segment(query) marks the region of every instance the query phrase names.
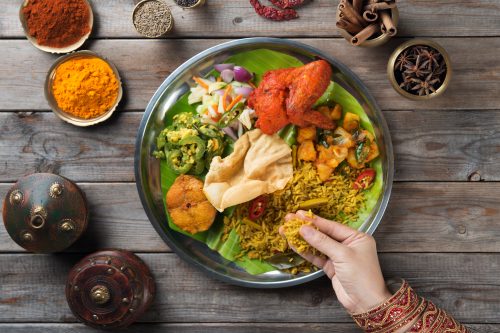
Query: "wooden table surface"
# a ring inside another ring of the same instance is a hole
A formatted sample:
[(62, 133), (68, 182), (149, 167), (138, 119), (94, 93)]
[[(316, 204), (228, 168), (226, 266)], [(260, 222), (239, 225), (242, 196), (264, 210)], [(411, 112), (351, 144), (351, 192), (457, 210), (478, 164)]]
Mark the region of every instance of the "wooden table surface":
[[(72, 316), (64, 298), (64, 283), (69, 269), (85, 254), (102, 248), (117, 247), (134, 251), (149, 264), (157, 280), (158, 293), (152, 308), (129, 332), (359, 332), (337, 301), (326, 278), (297, 287), (275, 290), (250, 290), (217, 281), (186, 264), (171, 252), (154, 230), (143, 211), (134, 182), (133, 162), (135, 135), (146, 104), (162, 81), (180, 64), (200, 51), (229, 39), (256, 36), (271, 36), (292, 38), (321, 49), (350, 67), (366, 84), (383, 110), (391, 131), (395, 152), (395, 180), (393, 194), (386, 215), (375, 233), (385, 277), (405, 277), (416, 290), (453, 314), (459, 320), (481, 331), (500, 332), (500, 154), (500, 0), (461, 1), (457, 0), (399, 0), (401, 21), (398, 38), (377, 49), (354, 48), (339, 36), (334, 23), (336, 1), (316, 0), (300, 10), (301, 19), (286, 23), (269, 22), (257, 16), (246, 0), (208, 0), (206, 6), (197, 10), (182, 10), (169, 0), (175, 19), (175, 32), (162, 40), (144, 40), (134, 31), (131, 21), (133, 0), (92, 0), (96, 22), (93, 37), (84, 47), (102, 54), (116, 64), (124, 80), (125, 98), (117, 113), (105, 124), (83, 130), (60, 121), (50, 110), (43, 96), (43, 85), (47, 71), (57, 57), (37, 50), (24, 38), (18, 18), (20, 0), (0, 0), (0, 184), (1, 198), (18, 178), (34, 172), (55, 172), (76, 181), (86, 191), (91, 211), (90, 227), (84, 238), (64, 253), (53, 255), (28, 254), (10, 239), (4, 228), (0, 226), (0, 332), (91, 332)], [(430, 102), (412, 102), (395, 94), (384, 72), (391, 51), (409, 37), (431, 37), (444, 46), (452, 58), (454, 75), (446, 94)]]

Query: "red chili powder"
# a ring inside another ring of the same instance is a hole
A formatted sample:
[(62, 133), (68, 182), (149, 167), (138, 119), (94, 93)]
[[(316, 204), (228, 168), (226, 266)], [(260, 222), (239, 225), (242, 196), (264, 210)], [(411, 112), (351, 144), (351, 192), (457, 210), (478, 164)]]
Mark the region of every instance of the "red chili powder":
[(22, 10), (25, 17), (30, 35), (36, 38), (38, 43), (41, 45), (58, 48), (69, 46), (77, 42), (90, 31), (89, 18), (90, 20), (90, 11), (87, 3), (83, 0), (30, 0), (27, 6)]

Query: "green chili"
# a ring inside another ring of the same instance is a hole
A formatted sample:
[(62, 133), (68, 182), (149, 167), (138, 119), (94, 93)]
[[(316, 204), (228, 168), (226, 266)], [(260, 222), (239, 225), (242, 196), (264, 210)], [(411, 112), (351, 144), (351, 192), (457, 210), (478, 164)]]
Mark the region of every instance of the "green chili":
[(183, 156), (182, 152), (178, 149), (174, 149), (172, 150), (168, 150), (166, 153), (166, 160), (168, 165), (175, 173), (180, 174), (184, 174), (188, 172), (192, 168), (193, 164), (194, 163), (186, 163), (182, 161)]
[(204, 140), (197, 136), (192, 135), (194, 136), (188, 136), (185, 138), (179, 141), (179, 145), (181, 146), (190, 145), (195, 145), (195, 151), (193, 156), (195, 160), (196, 161), (201, 160), (203, 157), (205, 153), (206, 149), (206, 145), (204, 141)]

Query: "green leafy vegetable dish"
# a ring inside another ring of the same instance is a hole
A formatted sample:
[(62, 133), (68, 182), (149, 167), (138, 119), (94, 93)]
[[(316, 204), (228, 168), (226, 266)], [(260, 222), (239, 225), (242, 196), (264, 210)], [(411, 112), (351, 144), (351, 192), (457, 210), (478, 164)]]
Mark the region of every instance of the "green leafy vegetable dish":
[(292, 274), (307, 273), (316, 269), (293, 252), (279, 230), (285, 223), (285, 214), (299, 210), (308, 210), (320, 216), (359, 228), (375, 208), (383, 187), (382, 163), (379, 157), (379, 148), (372, 124), (357, 100), (341, 86), (331, 80), (331, 67), (321, 60), (304, 64), (295, 57), (267, 49), (259, 49), (235, 54), (216, 66), (205, 76), (193, 76), (190, 91), (181, 97), (168, 111), (163, 131), (158, 135), (154, 156), (160, 160), (161, 186), (166, 213), (165, 221), (169, 228), (206, 244), (209, 248), (247, 272), (256, 275), (276, 270), (286, 271)]

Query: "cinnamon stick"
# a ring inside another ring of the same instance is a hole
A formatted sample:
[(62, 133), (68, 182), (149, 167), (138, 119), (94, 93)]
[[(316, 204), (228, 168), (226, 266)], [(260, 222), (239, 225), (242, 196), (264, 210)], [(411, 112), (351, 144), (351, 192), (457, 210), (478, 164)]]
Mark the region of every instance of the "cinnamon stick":
[(357, 46), (363, 43), (364, 42), (375, 33), (379, 31), (380, 27), (377, 23), (373, 23), (365, 28), (353, 37), (351, 39), (351, 44)]
[(368, 22), (374, 22), (378, 20), (379, 18), (379, 16), (377, 12), (368, 11), (364, 11), (363, 14), (363, 19)]
[(387, 2), (382, 2), (372, 3), (365, 6), (364, 9), (366, 11), (371, 11), (373, 12), (381, 10), (391, 9), (396, 7), (396, 3), (393, 1), (389, 1)]
[(352, 23), (344, 19), (340, 19), (336, 24), (337, 27), (341, 29), (345, 30), (350, 33), (350, 34), (355, 35), (363, 29), (364, 28), (360, 26)]
[(354, 9), (357, 13), (361, 13), (362, 12), (363, 4), (363, 0), (353, 0), (353, 7)]
[(391, 16), (389, 12), (387, 11), (380, 11), (380, 16), (382, 20), (381, 26), (381, 30), (382, 32), (387, 34), (390, 36), (395, 36), (397, 33), (397, 29), (395, 26)]
[(362, 17), (359, 13), (355, 11), (352, 5), (346, 0), (341, 0), (341, 1), (338, 7), (340, 12), (345, 15), (344, 16), (344, 20), (345, 19), (350, 22), (360, 26), (364, 27), (367, 25), (366, 24)]

